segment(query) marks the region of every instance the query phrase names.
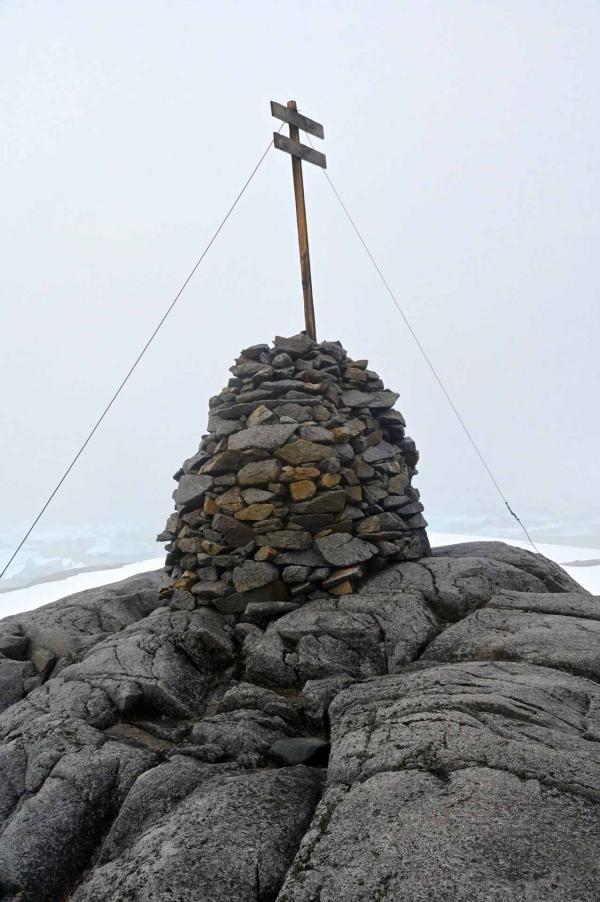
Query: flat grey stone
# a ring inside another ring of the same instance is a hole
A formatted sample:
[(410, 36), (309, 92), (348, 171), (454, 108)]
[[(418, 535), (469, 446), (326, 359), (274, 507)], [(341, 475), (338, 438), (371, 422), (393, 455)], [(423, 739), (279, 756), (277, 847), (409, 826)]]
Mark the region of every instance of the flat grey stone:
[(288, 550), (300, 550), (309, 549), (312, 544), (312, 537), (309, 532), (301, 529), (278, 530), (261, 535), (258, 540), (259, 544), (269, 545), (277, 549)]
[(270, 425), (256, 425), (231, 435), (228, 440), (228, 448), (232, 450), (245, 450), (253, 448), (258, 448), (270, 452), (274, 451), (286, 443), (298, 428), (297, 424), (286, 425), (278, 424)]
[(298, 439), (283, 446), (276, 452), (276, 456), (286, 464), (296, 466), (311, 463), (318, 462), (328, 457), (332, 454), (332, 450), (326, 446), (317, 443), (306, 441), (303, 439)]
[(318, 494), (313, 498), (304, 502), (300, 502), (294, 505), (292, 509), (294, 514), (340, 513), (344, 509), (347, 498), (345, 491), (341, 490), (330, 490), (332, 491), (322, 492)]
[(377, 552), (376, 547), (346, 533), (335, 533), (315, 540), (318, 549), (328, 563), (338, 567), (344, 567), (363, 562), (372, 558)]
[(397, 455), (401, 453), (398, 447), (386, 441), (382, 441), (375, 445), (366, 448), (362, 454), (363, 460), (370, 464), (394, 458)]
[(238, 472), (237, 478), (239, 486), (252, 486), (263, 485), (276, 482), (278, 479), (281, 466), (279, 462), (271, 459), (247, 463)]
[(194, 504), (201, 504), (206, 492), (212, 486), (212, 477), (208, 475), (190, 474), (182, 475), (177, 488), (173, 493), (173, 498), (177, 506), (185, 507)]
[(392, 391), (385, 390), (372, 392), (363, 392), (353, 389), (342, 392), (342, 402), (345, 406), (353, 408), (359, 408), (368, 407), (373, 409), (392, 408), (400, 395)]
[(335, 441), (333, 432), (326, 428), (319, 426), (314, 426), (308, 425), (300, 428), (299, 432), (299, 436), (307, 441), (327, 444), (331, 444)]
[(315, 346), (315, 342), (308, 336), (304, 334), (298, 334), (288, 338), (281, 336), (276, 336), (274, 340), (274, 345), (278, 354), (285, 353), (291, 358), (295, 359), (311, 352)]
[(244, 563), (236, 567), (233, 571), (233, 582), (235, 587), (238, 592), (244, 592), (259, 588), (273, 582), (279, 578), (279, 569), (270, 563), (250, 560), (246, 560)]

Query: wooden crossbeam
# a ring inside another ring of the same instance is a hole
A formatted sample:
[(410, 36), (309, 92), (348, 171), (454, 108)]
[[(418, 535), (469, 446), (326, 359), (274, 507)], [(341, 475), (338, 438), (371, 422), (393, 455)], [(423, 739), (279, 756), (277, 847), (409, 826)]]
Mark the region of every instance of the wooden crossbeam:
[(273, 101), (271, 101), (271, 112), (274, 117), (294, 126), (303, 131), (322, 139), (324, 138), (324, 130), (321, 124), (301, 114), (295, 110)]
[(275, 131), (274, 136), (274, 145), (276, 148), (291, 154), (301, 159), (319, 166), (326, 169), (326, 156), (322, 153), (308, 146), (293, 140)]

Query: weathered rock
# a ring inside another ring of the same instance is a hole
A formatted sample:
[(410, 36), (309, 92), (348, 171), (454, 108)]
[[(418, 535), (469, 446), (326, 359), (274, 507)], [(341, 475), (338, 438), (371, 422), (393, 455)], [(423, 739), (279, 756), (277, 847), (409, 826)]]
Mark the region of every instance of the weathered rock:
[(287, 338), (280, 336), (276, 336), (274, 342), (278, 354), (285, 353), (292, 359), (303, 356), (311, 352), (315, 344), (312, 339), (303, 333)]
[(456, 620), (481, 606), (500, 590), (506, 589), (527, 592), (544, 592), (544, 584), (536, 577), (523, 570), (490, 558), (478, 558), (465, 555), (455, 559), (443, 558), (424, 558), (419, 561), (395, 563), (373, 576), (369, 577), (364, 589), (365, 593), (396, 591), (400, 589), (420, 592), (444, 620)]
[(342, 393), (342, 402), (345, 406), (353, 408), (360, 408), (367, 407), (376, 409), (393, 407), (399, 396), (397, 393), (390, 391), (379, 391), (372, 393), (363, 392), (358, 390), (350, 390)]
[(208, 474), (215, 476), (226, 474), (237, 469), (239, 464), (240, 456), (239, 452), (232, 450), (228, 450), (217, 453), (201, 467), (202, 474)]
[(216, 532), (221, 534), (229, 545), (234, 548), (242, 547), (253, 541), (254, 535), (251, 529), (234, 518), (220, 514), (213, 517), (212, 526)]
[(296, 504), (292, 511), (297, 514), (340, 513), (344, 509), (347, 497), (345, 491), (340, 491), (332, 490), (304, 502)]
[(589, 596), (568, 594), (547, 596), (512, 592), (493, 597), (484, 607), (449, 628), (428, 648), (424, 657), (428, 660), (441, 661), (490, 660), (521, 661), (552, 667), (600, 681), (600, 600)]
[(280, 448), (276, 455), (281, 460), (288, 464), (295, 466), (323, 460), (331, 455), (331, 451), (328, 447), (302, 439), (298, 439), (289, 443)]
[(252, 448), (258, 448), (270, 452), (274, 451), (284, 445), (298, 428), (296, 424), (288, 425), (273, 424), (275, 425), (256, 425), (236, 433), (230, 436), (228, 442), (229, 449), (241, 451)]
[(398, 453), (398, 447), (388, 442), (382, 441), (381, 442), (365, 449), (362, 455), (364, 461), (370, 464), (394, 458)]
[(535, 902), (580, 900), (590, 902), (596, 898), (600, 875), (596, 862), (600, 841), (597, 806), (588, 800), (547, 789), (536, 780), (523, 781), (512, 774), (485, 768), (470, 768), (443, 778), (417, 770), (382, 773), (352, 787), (334, 786), (326, 792), (278, 898), (282, 902), (305, 902), (309, 899), (326, 899), (330, 902), (372, 902), (377, 899), (435, 900), (439, 902), (519, 902), (526, 898)]
[[(17, 632), (31, 656), (38, 650), (52, 653), (58, 661), (74, 661), (80, 658), (93, 646), (111, 634), (120, 632), (126, 627), (146, 617), (163, 603), (159, 595), (162, 578), (161, 571), (153, 571), (128, 578), (110, 585), (84, 591), (36, 609), (13, 615), (0, 621), (0, 636)], [(0, 691), (0, 705), (4, 695)]]
[(272, 531), (263, 536), (259, 536), (257, 541), (259, 545), (264, 544), (278, 549), (301, 550), (310, 548), (312, 544), (312, 539), (311, 534), (301, 529)]
[(247, 560), (241, 565), (237, 567), (233, 570), (233, 580), (235, 588), (239, 592), (245, 592), (250, 590), (259, 588), (277, 580), (279, 576), (279, 572), (278, 568), (266, 562), (262, 562)]
[(261, 521), (265, 520), (271, 516), (275, 509), (273, 504), (267, 503), (254, 503), (236, 513), (235, 518), (241, 521)]
[(246, 650), (245, 679), (263, 684), (286, 687), (301, 687), (305, 681), (340, 675), (364, 678), (396, 670), (413, 659), (439, 631), (437, 618), (418, 594), (405, 592), (400, 603), (390, 596), (349, 596), (314, 600), (270, 624), (264, 635), (258, 638)]
[(320, 426), (313, 426), (309, 425), (300, 428), (299, 433), (299, 437), (309, 442), (329, 444), (334, 443), (334, 435), (332, 431)]
[(204, 765), (203, 779), (198, 778), (196, 787), (179, 802), (175, 785), (175, 801), (171, 802), (162, 785), (160, 792), (165, 800), (163, 817), (148, 825), (145, 813), (151, 795), (132, 798), (127, 827), (121, 828), (121, 848), (103, 861), (75, 893), (72, 902), (113, 902), (118, 898), (141, 898), (139, 890), (142, 886), (145, 899), (156, 900), (176, 899), (180, 902), (190, 902), (202, 898), (217, 902), (248, 902), (252, 897), (265, 900), (274, 898), (311, 816), (320, 788), (320, 772), (301, 767), (244, 774), (211, 774), (212, 767)]
[(580, 594), (589, 594), (557, 564), (541, 555), (496, 541), (478, 541), (446, 546), (438, 546), (432, 554), (436, 557), (449, 557), (454, 558), (465, 557), (485, 558), (515, 567), (525, 571), (538, 579), (549, 592), (569, 592), (574, 591)]
[(207, 490), (211, 487), (212, 481), (211, 477), (207, 475), (190, 474), (186, 474), (180, 478), (178, 488), (173, 492), (173, 497), (178, 508), (184, 508), (202, 501)]
[(251, 488), (242, 491), (242, 497), (244, 502), (248, 505), (271, 502), (275, 496), (273, 492), (262, 489)]
[(213, 501), (216, 508), (221, 510), (228, 514), (234, 514), (242, 509), (244, 504), (239, 486), (234, 486), (220, 495)]
[(264, 485), (276, 481), (278, 477), (280, 469), (280, 464), (275, 460), (270, 459), (248, 463), (240, 469), (237, 475), (237, 479), (240, 486), (249, 486)]
[(373, 545), (345, 533), (334, 533), (316, 540), (317, 547), (327, 562), (339, 567), (343, 567), (369, 560), (377, 553)]
[[(186, 610), (187, 592), (177, 591), (161, 607), (158, 572), (0, 621), (0, 663), (31, 666), (36, 684), (0, 715), (0, 881), (3, 897), (16, 902), (189, 899), (290, 900), (328, 899), (332, 902), (400, 898), (453, 900), (596, 900), (600, 894), (598, 807), (600, 803), (600, 714), (595, 625), (600, 627), (600, 603), (585, 592), (557, 592), (569, 579), (545, 559), (519, 552), (509, 563), (501, 546), (476, 547), (417, 561), (389, 564), (350, 596), (304, 599), (315, 575), (344, 586), (344, 567), (331, 571), (311, 537), (306, 550), (276, 550), (273, 562), (253, 561), (247, 549), (203, 557), (198, 572), (229, 577), (231, 593), (214, 600), (225, 615), (205, 606)], [(243, 593), (232, 582), (239, 568), (250, 578), (249, 564), (276, 580)], [(290, 566), (309, 581), (286, 585), (278, 578)], [(330, 741), (327, 789), (314, 817)], [(270, 597), (297, 587), (304, 604)], [(8, 699), (16, 680), (0, 684), (0, 704)], [(302, 759), (313, 766), (280, 767)]]
[(290, 493), (293, 501), (300, 502), (315, 497), (317, 490), (316, 484), (310, 480), (305, 479), (290, 483)]

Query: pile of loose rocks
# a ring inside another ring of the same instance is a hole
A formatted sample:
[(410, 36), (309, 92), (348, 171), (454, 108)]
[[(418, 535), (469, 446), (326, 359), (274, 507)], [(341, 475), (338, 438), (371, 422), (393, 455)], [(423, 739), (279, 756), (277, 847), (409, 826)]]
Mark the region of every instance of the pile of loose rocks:
[(430, 553), (418, 490), (410, 484), (419, 455), (412, 439), (405, 436), (405, 420), (393, 407), (399, 395), (386, 389), (366, 360), (351, 360), (339, 342), (315, 342), (303, 333), (290, 338), (276, 337), (272, 348), (265, 343), (246, 348), (230, 369), (232, 376), (226, 388), (209, 402), (208, 434), (203, 437), (198, 451), (175, 475), (178, 485), (173, 495), (176, 508), (158, 539), (168, 542), (166, 564), (170, 588), (189, 591), (200, 604), (212, 604), (223, 613), (243, 614), (246, 620), (269, 618), (293, 610), (309, 598), (350, 594), (366, 572), (381, 569), (387, 562), (417, 559)]

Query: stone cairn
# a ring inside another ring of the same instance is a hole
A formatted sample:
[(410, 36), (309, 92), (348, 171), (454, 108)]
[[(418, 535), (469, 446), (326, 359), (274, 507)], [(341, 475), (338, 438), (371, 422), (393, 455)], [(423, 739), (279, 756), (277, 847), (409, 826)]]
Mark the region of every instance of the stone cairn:
[(173, 494), (176, 508), (157, 540), (167, 542), (167, 594), (179, 588), (194, 595), (198, 604), (212, 604), (223, 613), (243, 614), (243, 620), (262, 620), (293, 610), (308, 599), (350, 594), (367, 572), (383, 568), (388, 562), (415, 559), (430, 553), (418, 490), (410, 485), (419, 454), (412, 439), (405, 436), (405, 420), (393, 407), (399, 395), (386, 389), (366, 360), (351, 360), (339, 342), (315, 342), (303, 333), (290, 338), (276, 337), (272, 349), (266, 343), (246, 348), (230, 369), (232, 376), (226, 388), (209, 402), (208, 434), (203, 437), (198, 452), (184, 463), (174, 477), (179, 484)]

